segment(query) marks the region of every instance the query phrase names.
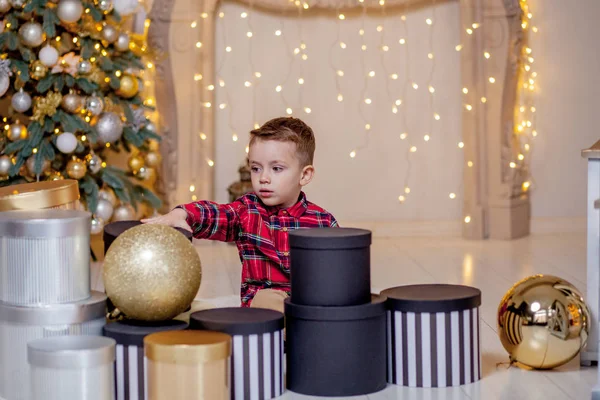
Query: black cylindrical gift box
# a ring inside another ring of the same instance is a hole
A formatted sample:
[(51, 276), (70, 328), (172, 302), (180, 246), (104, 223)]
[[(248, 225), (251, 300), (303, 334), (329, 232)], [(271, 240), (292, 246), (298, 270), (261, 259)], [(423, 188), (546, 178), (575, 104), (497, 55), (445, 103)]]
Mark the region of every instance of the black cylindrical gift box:
[(341, 307), (327, 307), (305, 306), (294, 304), (289, 299), (285, 299), (287, 362), (287, 390), (307, 395), (320, 396), (348, 396), (363, 395), (376, 392), (386, 387), (386, 317), (385, 298), (376, 296), (369, 303), (357, 306)]
[(347, 306), (365, 304), (370, 302), (370, 257), (371, 231), (352, 228), (317, 228), (315, 229), (301, 229), (289, 232), (291, 267), (291, 302), (296, 305), (325, 306)]
[[(127, 230), (141, 224), (141, 221), (116, 221), (118, 222), (113, 222), (105, 226), (103, 235), (104, 247), (104, 251), (106, 255), (106, 253), (113, 242), (118, 236)], [(187, 237), (192, 242), (192, 233), (180, 228), (174, 228), (176, 229)]]
[(144, 351), (144, 337), (157, 332), (179, 330), (184, 330), (189, 326), (186, 322), (175, 320), (170, 320), (154, 323), (132, 322), (115, 322), (105, 325), (103, 329), (103, 335), (116, 340), (117, 344), (116, 348), (115, 379), (115, 400), (143, 400), (147, 399), (147, 392), (146, 371)]
[(265, 400), (281, 396), (285, 390), (283, 379), (283, 339), (284, 315), (280, 312), (268, 309), (254, 308), (222, 308), (199, 311), (192, 314), (190, 318), (190, 329), (215, 331), (226, 333), (232, 336), (231, 381), (231, 400), (248, 400), (252, 399)]

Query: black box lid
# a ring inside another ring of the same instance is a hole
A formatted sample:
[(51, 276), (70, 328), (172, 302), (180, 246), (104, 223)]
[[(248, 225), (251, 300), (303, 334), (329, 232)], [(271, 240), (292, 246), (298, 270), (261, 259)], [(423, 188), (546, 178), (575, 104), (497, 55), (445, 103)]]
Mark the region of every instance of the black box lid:
[(387, 297), (388, 309), (403, 312), (432, 313), (458, 311), (474, 308), (480, 306), (481, 302), (481, 291), (476, 288), (460, 285), (438, 284), (421, 284), (419, 285), (409, 285), (390, 288), (381, 292), (381, 294)]
[(347, 249), (361, 248), (370, 246), (372, 236), (371, 231), (362, 229), (337, 227), (333, 228), (309, 228), (290, 231), (288, 236), (289, 240), (290, 248), (298, 248), (324, 250)]
[(274, 310), (258, 308), (229, 307), (231, 308), (220, 308), (198, 311), (191, 314), (190, 319), (190, 328), (198, 330), (207, 330), (221, 332), (233, 335), (245, 335), (269, 333), (284, 329), (284, 315), (280, 312)]
[(150, 334), (164, 331), (183, 330), (187, 329), (188, 325), (186, 322), (177, 320), (166, 320), (168, 321), (154, 322), (130, 321), (121, 321), (109, 323), (103, 327), (103, 335), (115, 339), (118, 344), (126, 346), (133, 345), (139, 347), (143, 347), (143, 341), (144, 337)]

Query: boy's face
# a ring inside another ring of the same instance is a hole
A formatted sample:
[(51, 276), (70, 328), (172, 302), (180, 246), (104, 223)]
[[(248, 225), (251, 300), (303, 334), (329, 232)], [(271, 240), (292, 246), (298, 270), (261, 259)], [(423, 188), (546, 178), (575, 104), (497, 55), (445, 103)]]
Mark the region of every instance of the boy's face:
[(300, 162), (296, 154), (296, 144), (292, 142), (285, 142), (273, 140), (258, 140), (253, 143), (249, 150), (249, 161), (253, 189), (266, 206), (280, 206), (284, 208), (290, 207), (296, 203), (302, 187), (312, 179), (313, 170), (312, 166), (301, 167)]

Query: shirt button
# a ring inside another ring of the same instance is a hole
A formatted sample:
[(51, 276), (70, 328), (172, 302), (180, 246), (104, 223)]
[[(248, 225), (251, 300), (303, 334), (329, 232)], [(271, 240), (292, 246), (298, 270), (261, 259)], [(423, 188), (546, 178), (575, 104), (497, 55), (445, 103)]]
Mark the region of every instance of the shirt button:
[(288, 255), (289, 257), (289, 252), (284, 252), (283, 255), (287, 257)]
[(283, 214), (287, 214), (289, 213), (285, 210), (283, 210), (282, 212)]
[(288, 230), (288, 228), (287, 227), (283, 227), (282, 230), (283, 232), (287, 232)]

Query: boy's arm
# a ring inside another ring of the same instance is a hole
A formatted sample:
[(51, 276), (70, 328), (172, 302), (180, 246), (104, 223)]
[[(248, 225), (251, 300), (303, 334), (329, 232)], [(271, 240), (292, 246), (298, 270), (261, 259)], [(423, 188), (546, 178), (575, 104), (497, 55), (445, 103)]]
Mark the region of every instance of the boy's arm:
[(198, 201), (177, 206), (176, 208), (180, 208), (186, 211), (187, 215), (186, 221), (191, 228), (194, 237), (200, 239), (209, 239), (229, 242), (236, 240), (239, 229), (239, 211), (243, 204), (241, 201), (237, 200), (227, 204), (220, 204), (210, 201)]

